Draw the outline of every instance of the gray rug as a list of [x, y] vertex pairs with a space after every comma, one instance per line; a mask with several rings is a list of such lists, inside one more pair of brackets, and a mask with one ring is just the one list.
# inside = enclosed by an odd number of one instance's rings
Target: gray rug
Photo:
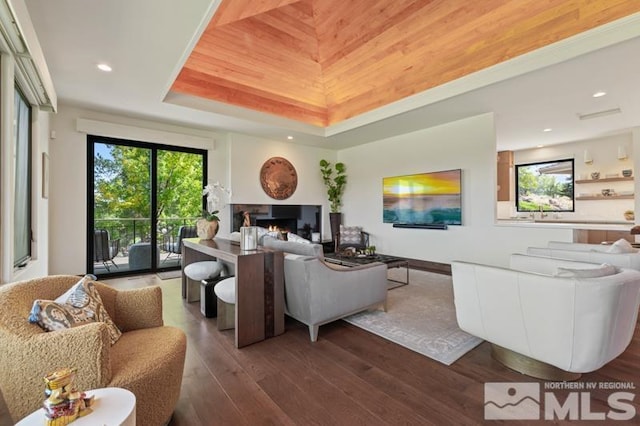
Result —
[[165, 280], [177, 278], [181, 278], [181, 275], [182, 271], [180, 270], [173, 270], [175, 271], [171, 271], [157, 272], [157, 276], [162, 280]]
[[[343, 319], [347, 322], [449, 366], [466, 353], [482, 342], [482, 340], [459, 329], [456, 320], [451, 277], [446, 275], [410, 270], [410, 285], [398, 287], [388, 292], [388, 309], [386, 313], [381, 310], [362, 312]], [[405, 269], [389, 269], [389, 276], [398, 279], [405, 280]]]

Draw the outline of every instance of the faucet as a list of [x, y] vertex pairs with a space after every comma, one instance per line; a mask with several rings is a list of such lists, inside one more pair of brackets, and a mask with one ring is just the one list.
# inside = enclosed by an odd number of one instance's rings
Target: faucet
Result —
[[549, 215], [545, 213], [544, 214], [544, 209], [542, 204], [539, 205], [540, 217], [542, 219], [544, 218]]

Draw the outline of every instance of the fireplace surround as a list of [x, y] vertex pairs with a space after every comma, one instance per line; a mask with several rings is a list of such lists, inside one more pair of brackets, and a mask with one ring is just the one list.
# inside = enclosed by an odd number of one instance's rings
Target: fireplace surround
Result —
[[233, 220], [231, 232], [238, 232], [244, 221], [244, 213], [248, 211], [251, 226], [258, 226], [266, 228], [275, 227], [281, 231], [286, 231], [300, 236], [309, 240], [312, 240], [312, 233], [320, 231], [322, 212], [322, 206], [316, 205], [248, 204], [231, 204], [231, 212]]

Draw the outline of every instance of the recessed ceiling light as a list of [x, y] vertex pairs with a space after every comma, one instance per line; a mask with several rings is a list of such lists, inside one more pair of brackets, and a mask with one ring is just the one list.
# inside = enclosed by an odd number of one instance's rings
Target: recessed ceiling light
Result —
[[293, 136], [289, 136], [291, 135], [287, 136], [288, 141], [289, 140], [293, 140], [294, 139]]
[[595, 98], [601, 97], [606, 95], [606, 92], [602, 91], [597, 91], [599, 92], [596, 92], [591, 96]]
[[537, 145], [537, 148], [542, 148], [546, 145]]
[[543, 129], [543, 132], [550, 132], [554, 129], [550, 128], [547, 128]]
[[102, 71], [107, 72], [111, 72], [112, 70], [112, 68], [108, 65], [104, 63], [101, 63], [97, 65], [97, 68], [101, 70]]

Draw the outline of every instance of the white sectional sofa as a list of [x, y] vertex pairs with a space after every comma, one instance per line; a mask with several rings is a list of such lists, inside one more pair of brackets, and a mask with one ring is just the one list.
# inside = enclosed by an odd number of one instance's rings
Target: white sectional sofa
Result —
[[527, 247], [527, 254], [533, 255], [595, 263], [608, 263], [618, 267], [640, 270], [640, 251], [634, 248], [625, 240], [619, 240], [611, 245], [575, 243], [552, 241], [548, 243], [547, 247]]

